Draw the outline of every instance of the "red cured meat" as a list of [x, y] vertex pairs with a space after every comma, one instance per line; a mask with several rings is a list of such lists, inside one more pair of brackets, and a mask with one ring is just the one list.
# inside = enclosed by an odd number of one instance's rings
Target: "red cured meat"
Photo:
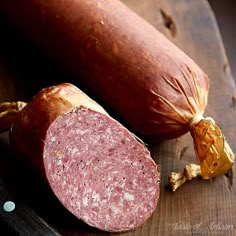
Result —
[[133, 134], [106, 113], [104, 109], [71, 84], [66, 83], [41, 90], [23, 109], [18, 115], [12, 128], [10, 142], [15, 151], [21, 153], [21, 158], [31, 164], [35, 171], [45, 179], [60, 202], [72, 213], [78, 218], [90, 225], [106, 231], [116, 232], [130, 230], [140, 226], [154, 213], [159, 197], [159, 171], [147, 148], [135, 138]]
[[26, 159], [26, 164], [33, 166], [36, 172], [38, 172], [39, 176], [42, 176], [43, 167], [42, 164], [42, 158], [41, 158], [44, 146], [44, 141], [47, 130], [50, 124], [60, 115], [65, 113], [69, 111], [74, 107], [82, 105], [97, 110], [102, 113], [107, 114], [104, 109], [75, 86], [69, 83], [64, 83], [54, 86], [48, 87], [41, 90], [33, 97], [32, 101], [27, 104], [18, 114], [10, 132], [10, 142], [13, 147], [13, 150], [16, 150], [18, 154], [20, 153], [23, 158], [22, 161]]
[[129, 230], [141, 225], [150, 217], [156, 206], [159, 193], [158, 182], [159, 177], [157, 171], [155, 163], [150, 157], [149, 151], [133, 137], [126, 129], [116, 122], [105, 115], [82, 107], [76, 109], [59, 118], [49, 126], [45, 140], [44, 153], [44, 164], [48, 180], [54, 192], [67, 209], [68, 209], [79, 218], [91, 225], [104, 230], [113, 231], [120, 231]]

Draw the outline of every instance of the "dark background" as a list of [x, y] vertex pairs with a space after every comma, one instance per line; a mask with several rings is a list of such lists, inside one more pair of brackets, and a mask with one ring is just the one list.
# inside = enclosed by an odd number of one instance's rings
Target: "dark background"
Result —
[[[236, 28], [236, 0], [208, 0], [215, 14], [216, 18], [220, 31], [224, 44], [226, 53], [228, 57], [230, 65], [235, 82], [236, 82]], [[4, 232], [7, 236], [14, 235], [7, 231], [7, 226], [3, 224], [4, 223], [0, 221], [0, 232]]]
[[231, 68], [232, 74], [234, 78], [235, 82], [236, 80], [236, 1], [234, 0], [209, 0], [209, 2], [215, 14], [216, 18], [225, 47], [226, 53], [228, 57]]

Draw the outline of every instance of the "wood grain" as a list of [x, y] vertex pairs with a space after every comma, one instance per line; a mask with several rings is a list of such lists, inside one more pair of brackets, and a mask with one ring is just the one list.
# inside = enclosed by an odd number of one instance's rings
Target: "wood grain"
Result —
[[[165, 141], [158, 145], [149, 147], [155, 161], [161, 166], [161, 196], [158, 206], [153, 215], [143, 227], [135, 231], [115, 234], [125, 236], [134, 236], [159, 235], [163, 236], [176, 235], [236, 235], [236, 199], [235, 175], [223, 176], [207, 181], [197, 179], [186, 184], [174, 193], [169, 191], [167, 177], [171, 171], [182, 171], [187, 163], [196, 162], [191, 136], [188, 134], [176, 140]], [[152, 24], [190, 56], [203, 68], [208, 75], [211, 83], [208, 106], [205, 115], [213, 117], [221, 128], [233, 150], [236, 151], [236, 128], [235, 124], [236, 112], [235, 100], [233, 98], [235, 87], [219, 31], [213, 13], [206, 0], [145, 0], [123, 0], [123, 2]], [[0, 101], [17, 100], [23, 100], [28, 101], [40, 88], [64, 81], [74, 82], [72, 78], [64, 71], [52, 62], [27, 39], [11, 26], [4, 18], [0, 16], [1, 35], [0, 40]], [[9, 191], [16, 201], [20, 201], [24, 206], [20, 212], [14, 212], [21, 218], [25, 208], [33, 210], [37, 215], [35, 220], [42, 219], [48, 226], [53, 228], [63, 235], [83, 235], [94, 236], [110, 234], [96, 230], [79, 221], [66, 211], [62, 207], [29, 173], [22, 167], [14, 164], [14, 159], [8, 147], [8, 137], [6, 133], [0, 136], [1, 152], [0, 159], [1, 165], [0, 180], [1, 192]], [[35, 235], [45, 235], [39, 225], [35, 230]], [[25, 226], [25, 230], [32, 226], [33, 219], [24, 219], [29, 223]], [[18, 235], [26, 235], [24, 230], [16, 228]], [[9, 226], [15, 229], [17, 223], [12, 221]], [[1, 205], [5, 195], [1, 195]], [[28, 217], [34, 218], [33, 214]], [[234, 167], [232, 173], [236, 172]]]

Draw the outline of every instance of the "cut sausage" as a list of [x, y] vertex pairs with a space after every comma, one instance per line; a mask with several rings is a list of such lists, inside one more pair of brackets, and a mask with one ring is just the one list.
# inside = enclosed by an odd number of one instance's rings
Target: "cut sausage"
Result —
[[74, 86], [69, 84], [62, 84], [41, 90], [33, 99], [18, 115], [11, 131], [11, 144], [14, 149], [24, 154], [23, 158], [30, 162], [39, 174], [43, 175], [53, 192], [64, 206], [78, 218], [90, 225], [106, 231], [116, 232], [130, 230], [140, 226], [154, 213], [159, 197], [159, 172], [146, 147], [141, 143], [123, 126], [107, 114], [102, 108]]
[[102, 113], [107, 114], [104, 109], [75, 86], [69, 83], [63, 83], [56, 86], [53, 86], [40, 90], [38, 94], [33, 97], [32, 101], [27, 104], [19, 113], [15, 119], [10, 134], [10, 143], [18, 153], [21, 153], [23, 157], [28, 157], [26, 162], [35, 167], [34, 169], [38, 172], [40, 177], [43, 170], [42, 164], [42, 160], [41, 158], [44, 146], [44, 141], [47, 130], [50, 124], [60, 115], [65, 113], [69, 111], [74, 107], [82, 105], [98, 111]]
[[44, 164], [48, 180], [53, 190], [62, 203], [74, 214], [91, 225], [104, 230], [113, 231], [122, 231], [132, 229], [144, 223], [149, 217], [156, 207], [159, 191], [157, 186], [158, 176], [155, 163], [151, 160], [149, 152], [125, 129], [105, 115], [88, 109], [83, 107], [80, 107], [60, 117], [50, 125], [45, 139], [44, 154]]

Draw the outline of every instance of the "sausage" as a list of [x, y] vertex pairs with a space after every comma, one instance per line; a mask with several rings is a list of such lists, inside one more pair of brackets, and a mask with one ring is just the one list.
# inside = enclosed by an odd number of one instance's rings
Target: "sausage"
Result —
[[68, 83], [65, 83], [42, 89], [18, 114], [10, 132], [10, 144], [16, 152], [21, 153], [20, 157], [29, 163], [38, 174], [43, 176], [52, 191], [58, 199], [71, 213], [91, 226], [107, 231], [115, 232], [131, 230], [144, 224], [153, 213], [156, 207], [159, 196], [159, 171], [148, 150], [141, 142], [136, 139], [132, 133], [119, 123], [108, 115], [104, 109], [76, 87]]
[[209, 83], [208, 77], [195, 62], [166, 38], [152, 26], [137, 15], [118, 0], [109, 1], [103, 0], [78, 0], [74, 1], [70, 0], [65, 1], [51, 0], [16, 0], [8, 1], [0, 2], [0, 10], [24, 31], [61, 65], [68, 69], [74, 76], [73, 82], [82, 84], [86, 92], [95, 96], [96, 100], [123, 122], [133, 131], [148, 142], [153, 142], [165, 139], [175, 138], [189, 131], [189, 125], [192, 120], [203, 115], [207, 102]]

